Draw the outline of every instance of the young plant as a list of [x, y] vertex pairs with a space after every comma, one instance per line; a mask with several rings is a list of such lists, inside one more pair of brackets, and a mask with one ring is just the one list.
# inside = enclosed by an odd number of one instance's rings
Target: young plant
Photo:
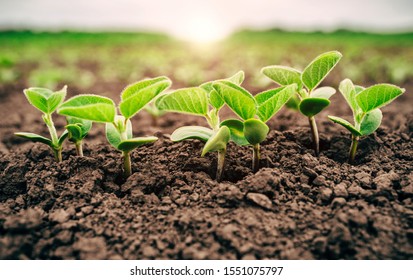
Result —
[[293, 68], [278, 65], [265, 67], [260, 71], [265, 75], [278, 84], [282, 86], [297, 84], [297, 97], [293, 97], [289, 102], [289, 108], [296, 108], [304, 115], [308, 118], [311, 130], [311, 131], [315, 154], [319, 156], [319, 136], [315, 116], [328, 106], [330, 103], [329, 98], [336, 92], [334, 88], [330, 87], [323, 87], [317, 88], [318, 86], [332, 70], [337, 64], [343, 55], [337, 51], [330, 51], [322, 54], [315, 58], [302, 72]]
[[394, 85], [388, 84], [379, 84], [366, 88], [353, 85], [352, 80], [346, 79], [340, 83], [339, 90], [349, 105], [353, 113], [354, 125], [347, 121], [341, 118], [333, 116], [327, 116], [330, 120], [341, 125], [348, 130], [349, 130], [352, 136], [352, 142], [349, 154], [349, 163], [353, 163], [355, 159], [359, 138], [371, 134], [380, 126], [382, 119], [382, 113], [380, 108], [390, 103], [399, 96], [404, 93], [405, 89], [400, 88]]
[[82, 142], [89, 132], [92, 126], [92, 122], [90, 121], [77, 118], [73, 117], [67, 117], [67, 121], [68, 125], [66, 125], [66, 128], [68, 132], [68, 140], [74, 143], [76, 149], [77, 155], [82, 157], [83, 155], [83, 147]]
[[[218, 152], [217, 163], [216, 180], [221, 182], [225, 163], [225, 157], [227, 149], [227, 145], [230, 140], [230, 129], [221, 123], [219, 115], [219, 110], [225, 105], [224, 101], [212, 86], [213, 82], [208, 82], [197, 87], [185, 88], [174, 91], [161, 97], [157, 100], [156, 105], [159, 110], [195, 115], [204, 117], [211, 128], [199, 126], [186, 126], [176, 129], [171, 136], [172, 141], [177, 142], [189, 139], [197, 139], [206, 142], [202, 151], [201, 157], [210, 152]], [[226, 79], [240, 85], [244, 79], [244, 72], [240, 71], [231, 77]]]
[[171, 81], [166, 77], [161, 76], [156, 78], [143, 80], [128, 86], [121, 92], [121, 101], [118, 106], [121, 115], [117, 115], [115, 103], [110, 98], [89, 94], [79, 95], [72, 98], [62, 104], [58, 111], [60, 114], [85, 120], [103, 123], [106, 123], [106, 136], [109, 143], [118, 150], [122, 152], [123, 160], [123, 180], [130, 176], [132, 172], [130, 155], [131, 151], [145, 144], [152, 143], [157, 140], [157, 137], [133, 137], [130, 119], [134, 116], [159, 94], [171, 85]]
[[60, 105], [61, 105], [65, 98], [67, 90], [65, 85], [61, 90], [54, 92], [51, 90], [44, 88], [29, 88], [24, 90], [24, 93], [30, 104], [32, 105], [43, 113], [42, 117], [49, 131], [51, 137], [50, 139], [34, 133], [20, 132], [14, 134], [17, 136], [22, 137], [30, 140], [34, 142], [40, 142], [45, 144], [49, 146], [52, 150], [58, 163], [62, 161], [62, 147], [64, 140], [68, 137], [68, 132], [66, 129], [58, 138], [57, 132], [52, 119], [52, 115]]
[[255, 97], [245, 89], [229, 81], [217, 81], [212, 86], [228, 106], [241, 120], [235, 119], [230, 119], [221, 123], [221, 126], [226, 126], [230, 129], [231, 135], [231, 140], [240, 145], [251, 145], [253, 149], [253, 153], [252, 168], [255, 173], [259, 168], [260, 152], [260, 143], [266, 139], [269, 129], [266, 122], [274, 116], [294, 94], [298, 88], [296, 84], [289, 85], [278, 88], [265, 91], [258, 94]]
[[163, 96], [163, 95], [167, 93], [164, 92], [163, 93], [158, 95], [148, 104], [144, 107], [144, 110], [148, 112], [152, 119], [152, 125], [156, 127], [157, 125], [158, 127], [158, 119], [166, 113], [165, 111], [158, 109], [156, 105], [155, 105], [157, 100]]

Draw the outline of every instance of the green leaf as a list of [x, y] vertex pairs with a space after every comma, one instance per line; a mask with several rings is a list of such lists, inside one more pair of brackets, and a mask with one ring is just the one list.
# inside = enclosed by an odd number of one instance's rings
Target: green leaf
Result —
[[[113, 147], [118, 148], [118, 147], [121, 142], [132, 138], [132, 125], [129, 119], [126, 122], [126, 127], [125, 124], [125, 117], [121, 116], [116, 116], [114, 122], [112, 123], [106, 123], [106, 137], [108, 141]], [[122, 133], [126, 134], [124, 135], [126, 136], [122, 137]]]
[[237, 85], [241, 85], [245, 78], [245, 74], [244, 71], [238, 71], [237, 73], [230, 77], [225, 79], [226, 80], [231, 82]]
[[209, 102], [214, 108], [219, 109], [225, 104], [225, 102], [215, 89], [213, 87], [213, 83], [219, 81], [224, 81], [224, 80], [232, 82], [235, 84], [240, 85], [244, 80], [245, 75], [243, 71], [238, 72], [232, 76], [226, 79], [218, 80], [205, 83], [199, 86], [208, 92], [209, 96]]
[[221, 81], [228, 81], [233, 83], [237, 85], [242, 85], [240, 84], [244, 81], [245, 75], [243, 71], [240, 71], [230, 77], [225, 79], [221, 79], [207, 82], [200, 85], [200, 87], [207, 91], [209, 93], [214, 90], [213, 85], [213, 83]]
[[319, 113], [330, 104], [330, 100], [323, 98], [305, 98], [307, 99], [303, 99], [299, 105], [299, 109], [301, 113], [308, 117], [311, 117], [316, 115]]
[[212, 135], [206, 143], [202, 151], [201, 157], [202, 155], [203, 157], [206, 153], [211, 152], [225, 150], [227, 145], [230, 140], [230, 131], [228, 127], [226, 126], [222, 126], [217, 132]]
[[301, 88], [302, 83], [301, 78], [301, 72], [293, 68], [288, 67], [284, 66], [274, 65], [276, 66], [268, 66], [261, 69], [261, 72], [272, 80], [278, 84], [282, 86], [290, 85], [295, 83], [296, 84]]
[[65, 126], [68, 131], [69, 135], [68, 137], [70, 141], [75, 142], [79, 141], [83, 139], [82, 134], [81, 124], [70, 124]]
[[327, 52], [320, 55], [313, 60], [304, 70], [301, 77], [304, 84], [310, 91], [317, 87], [322, 81], [337, 64], [343, 55], [337, 51], [330, 51], [332, 52]]
[[122, 91], [121, 96], [122, 100], [119, 105], [120, 112], [127, 118], [131, 118], [143, 108], [159, 94], [166, 89], [171, 85], [171, 81], [166, 77], [162, 76], [156, 78], [143, 80], [128, 86]]
[[351, 134], [355, 136], [360, 136], [363, 134], [355, 128], [351, 123], [339, 117], [332, 116], [328, 116], [329, 119], [335, 123], [342, 125], [345, 128], [350, 131]]
[[274, 89], [272, 89], [265, 91], [261, 92], [255, 95], [254, 98], [255, 99], [258, 106], [259, 106], [264, 103], [269, 99], [280, 92], [285, 89], [285, 86]]
[[229, 119], [222, 122], [221, 121], [220, 127], [225, 126], [226, 126], [230, 129], [231, 139], [234, 142], [238, 145], [245, 146], [243, 145], [248, 145], [249, 143], [245, 137], [244, 134], [244, 124], [242, 121], [235, 119]]
[[108, 141], [113, 147], [117, 149], [119, 144], [122, 140], [121, 139], [121, 135], [120, 133], [114, 125], [113, 123], [106, 123], [105, 132], [106, 130], [106, 137]]
[[32, 133], [20, 132], [16, 132], [15, 135], [23, 138], [28, 139], [34, 142], [38, 142], [43, 143], [51, 147], [52, 147], [52, 141], [49, 139], [40, 135]]
[[365, 90], [365, 87], [359, 86], [360, 85], [356, 85], [354, 86], [356, 93], [357, 94], [361, 92], [361, 91]]
[[208, 99], [206, 91], [198, 87], [188, 88], [180, 89], [165, 95], [160, 98], [156, 101], [156, 106], [161, 110], [191, 114], [205, 116], [208, 111]]
[[61, 90], [53, 93], [47, 100], [48, 109], [48, 113], [53, 113], [63, 102], [66, 96], [67, 90], [67, 86], [64, 86]]
[[378, 108], [380, 108], [392, 102], [396, 98], [405, 92], [405, 90], [394, 85], [388, 84], [378, 84], [365, 89], [356, 95], [356, 101], [359, 106], [362, 110], [362, 111], [366, 113]]
[[264, 102], [258, 102], [259, 106], [258, 107], [257, 114], [262, 121], [266, 122], [276, 114], [287, 102], [297, 91], [297, 84], [291, 84], [293, 85], [286, 86], [280, 89], [272, 90], [267, 91], [255, 97], [257, 101], [263, 96], [268, 97], [268, 99]]
[[360, 125], [360, 131], [363, 136], [365, 136], [370, 134], [377, 130], [377, 129], [380, 125], [382, 120], [382, 113], [380, 109], [376, 109], [372, 111], [371, 111], [365, 115]]
[[222, 108], [222, 107], [225, 103], [224, 99], [223, 99], [215, 89], [213, 89], [209, 94], [209, 102], [214, 108], [218, 109]]
[[54, 93], [50, 90], [45, 88], [30, 88], [24, 90], [24, 93], [30, 104], [32, 105], [44, 113], [48, 113], [47, 98], [53, 94]]
[[352, 110], [354, 115], [358, 113], [359, 108], [356, 101], [356, 95], [357, 93], [354, 85], [350, 79], [346, 79], [341, 82], [339, 86], [339, 90], [345, 99]]
[[321, 87], [316, 89], [311, 93], [311, 97], [316, 98], [321, 98], [330, 99], [331, 96], [335, 94], [336, 90], [334, 88], [330, 87]]
[[89, 94], [82, 94], [74, 97], [62, 104], [58, 110], [58, 113], [64, 115], [83, 119], [98, 122], [113, 122], [116, 114], [116, 108], [114, 103], [110, 98]]
[[67, 116], [69, 117], [66, 117], [68, 124], [70, 125], [74, 124], [79, 126], [81, 130], [81, 134], [82, 140], [88, 134], [92, 126], [92, 122], [91, 121]]
[[257, 119], [249, 119], [244, 122], [244, 133], [245, 137], [250, 144], [253, 145], [259, 144], [265, 140], [267, 136], [269, 131], [269, 127], [263, 122]]
[[164, 115], [165, 113], [165, 111], [161, 110], [159, 110], [153, 102], [148, 104], [143, 108], [149, 113], [149, 114], [155, 118], [158, 118]]
[[69, 135], [69, 134], [68, 130], [65, 130], [60, 137], [59, 136], [58, 143], [58, 144], [60, 148], [63, 144], [63, 143], [65, 140]]
[[158, 138], [156, 137], [151, 136], [149, 137], [141, 137], [133, 138], [119, 142], [118, 149], [122, 151], [127, 152], [131, 151], [143, 145], [152, 143], [158, 140]]
[[247, 91], [243, 88], [231, 82], [225, 81], [220, 81], [213, 84], [214, 89], [216, 90], [225, 101], [225, 102], [230, 108], [232, 110], [241, 118], [245, 120], [254, 117], [256, 113], [256, 102], [253, 96]]
[[66, 91], [67, 87], [65, 85], [60, 91], [54, 92], [48, 89], [44, 88], [35, 88], [24, 89], [24, 93], [30, 104], [32, 105], [44, 113], [49, 114], [53, 113], [57, 108], [64, 100], [66, 95]]
[[294, 94], [287, 102], [285, 105], [287, 108], [298, 111], [299, 109], [299, 105], [301, 101], [297, 94]]
[[187, 139], [196, 139], [201, 140], [206, 142], [213, 134], [213, 130], [210, 129], [205, 127], [199, 126], [185, 126], [177, 129], [172, 133], [171, 137], [170, 137], [172, 141], [177, 142]]

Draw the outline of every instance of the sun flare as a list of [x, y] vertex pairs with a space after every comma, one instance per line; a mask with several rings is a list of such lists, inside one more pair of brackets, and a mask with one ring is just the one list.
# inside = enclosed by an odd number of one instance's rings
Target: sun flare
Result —
[[183, 39], [197, 43], [203, 44], [204, 43], [212, 43], [224, 38], [227, 35], [224, 30], [220, 27], [218, 22], [211, 17], [204, 15], [199, 15], [192, 18], [187, 21], [184, 27], [184, 29], [180, 37]]

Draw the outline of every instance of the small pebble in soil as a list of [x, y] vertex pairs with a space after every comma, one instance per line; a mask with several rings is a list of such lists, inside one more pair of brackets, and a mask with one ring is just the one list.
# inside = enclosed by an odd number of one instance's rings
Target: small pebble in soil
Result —
[[318, 175], [314, 170], [307, 167], [304, 167], [303, 169], [303, 173], [309, 177], [310, 178], [316, 178]]
[[371, 182], [371, 177], [368, 173], [364, 172], [358, 172], [360, 173], [356, 173], [355, 176], [363, 185], [364, 186], [369, 186]]
[[93, 208], [95, 207], [92, 206], [86, 206], [81, 208], [82, 213], [85, 213], [83, 214], [88, 215], [92, 213], [93, 212]]
[[317, 186], [327, 186], [327, 184], [325, 176], [321, 175], [319, 176], [318, 176], [313, 180], [313, 184]]
[[305, 153], [302, 157], [303, 164], [304, 164], [309, 167], [312, 168], [316, 167], [319, 163], [317, 159], [313, 156], [307, 153], [306, 155]]
[[337, 208], [341, 207], [346, 204], [346, 199], [342, 197], [338, 197], [334, 198], [332, 202], [332, 206], [333, 208]]
[[331, 189], [327, 188], [322, 188], [319, 194], [319, 196], [320, 200], [324, 203], [328, 203], [330, 200], [333, 194], [333, 191]]
[[70, 214], [63, 209], [59, 209], [49, 214], [49, 220], [53, 222], [60, 223], [64, 223], [68, 221], [70, 217]]
[[337, 197], [347, 198], [348, 197], [348, 193], [346, 184], [344, 183], [340, 183], [336, 185], [335, 185], [333, 189], [334, 191], [334, 195]]
[[258, 193], [248, 193], [246, 196], [247, 199], [252, 202], [259, 206], [260, 206], [265, 209], [270, 210], [273, 208], [272, 202], [271, 201], [266, 195]]
[[359, 186], [355, 181], [347, 190], [350, 197], [351, 196], [358, 197], [362, 197], [366, 195], [366, 190], [365, 190]]

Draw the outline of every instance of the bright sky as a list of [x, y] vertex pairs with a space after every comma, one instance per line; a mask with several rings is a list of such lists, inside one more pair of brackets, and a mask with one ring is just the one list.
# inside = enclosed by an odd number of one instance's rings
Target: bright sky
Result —
[[357, 29], [379, 31], [413, 30], [413, 0], [235, 0], [0, 0], [0, 28], [24, 27], [51, 28], [57, 29], [61, 28], [92, 29], [129, 29], [162, 31], [181, 38], [199, 41], [207, 41], [221, 38], [238, 29], [245, 28], [266, 28], [279, 27], [288, 29], [311, 30], [317, 29], [330, 30], [337, 28], [346, 27]]

